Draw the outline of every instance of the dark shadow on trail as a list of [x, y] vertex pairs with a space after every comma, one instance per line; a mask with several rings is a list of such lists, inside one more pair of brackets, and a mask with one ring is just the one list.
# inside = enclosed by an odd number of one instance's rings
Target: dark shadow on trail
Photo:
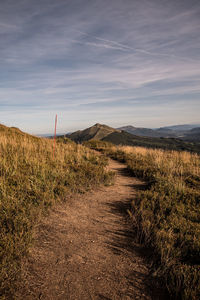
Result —
[[110, 212], [113, 214], [115, 214], [126, 217], [128, 216], [127, 214], [127, 210], [132, 208], [131, 207], [130, 199], [126, 199], [123, 201], [116, 201], [112, 203], [106, 203], [106, 205], [110, 208]]
[[[110, 214], [117, 215], [119, 219], [120, 224], [123, 225], [123, 229], [110, 230], [106, 230], [105, 234], [106, 234], [108, 238], [106, 243], [106, 247], [112, 251], [116, 255], [128, 255], [134, 263], [134, 257], [139, 255], [143, 259], [150, 264], [154, 255], [153, 251], [143, 245], [138, 243], [137, 238], [137, 232], [136, 228], [131, 220], [128, 215], [127, 210], [131, 208], [130, 198], [123, 201], [118, 201], [110, 203], [105, 204], [109, 207]], [[161, 285], [161, 283], [153, 277], [150, 269], [147, 277], [142, 272], [134, 271], [128, 275], [126, 279], [133, 286], [135, 290], [138, 290], [138, 296], [139, 294], [140, 285], [141, 279], [144, 284], [147, 293], [151, 296], [153, 300], [167, 300], [171, 299], [167, 292], [165, 287]], [[130, 294], [125, 296], [131, 296]]]
[[120, 175], [124, 177], [129, 177], [127, 178], [133, 177], [137, 177], [140, 181], [141, 182], [142, 180], [143, 184], [140, 183], [136, 184], [130, 184], [132, 185], [127, 184], [127, 186], [129, 186], [133, 188], [133, 189], [140, 190], [145, 190], [149, 188], [150, 188], [152, 183], [150, 182], [145, 181], [145, 179], [138, 177], [140, 176], [135, 176], [131, 170], [130, 170], [126, 167], [124, 168], [115, 168], [114, 170]]
[[126, 167], [124, 168], [114, 168], [114, 171], [115, 169], [118, 174], [119, 172], [119, 175], [129, 177], [133, 176], [132, 175], [131, 171]]
[[105, 300], [112, 300], [112, 299], [105, 296], [101, 294], [96, 295], [98, 296], [98, 299]]

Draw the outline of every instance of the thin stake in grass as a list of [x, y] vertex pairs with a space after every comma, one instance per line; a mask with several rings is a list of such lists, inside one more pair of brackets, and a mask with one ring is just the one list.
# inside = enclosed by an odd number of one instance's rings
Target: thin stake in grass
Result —
[[53, 153], [53, 159], [54, 161], [55, 153], [56, 139], [56, 135], [57, 121], [57, 115], [56, 113], [55, 122], [55, 127], [54, 136], [54, 140]]

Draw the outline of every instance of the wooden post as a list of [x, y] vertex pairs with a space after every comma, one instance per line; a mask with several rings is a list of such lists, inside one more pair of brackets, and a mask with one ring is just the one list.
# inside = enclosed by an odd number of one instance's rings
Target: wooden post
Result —
[[53, 154], [53, 161], [54, 159], [55, 153], [56, 139], [56, 134], [57, 120], [57, 115], [56, 113], [55, 122], [55, 128], [54, 137], [54, 141]]

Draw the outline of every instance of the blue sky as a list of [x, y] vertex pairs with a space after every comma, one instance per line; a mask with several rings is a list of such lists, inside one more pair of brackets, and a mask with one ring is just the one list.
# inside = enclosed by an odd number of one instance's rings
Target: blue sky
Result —
[[0, 9], [0, 123], [10, 126], [16, 126], [27, 132], [38, 134], [43, 133], [52, 133], [55, 114], [58, 113], [58, 132], [62, 133], [88, 127], [98, 122], [117, 127], [124, 125], [131, 125], [143, 127], [157, 127], [174, 124], [199, 123], [200, 107], [200, 2], [193, 0], [138, 0], [28, 0], [1, 0]]

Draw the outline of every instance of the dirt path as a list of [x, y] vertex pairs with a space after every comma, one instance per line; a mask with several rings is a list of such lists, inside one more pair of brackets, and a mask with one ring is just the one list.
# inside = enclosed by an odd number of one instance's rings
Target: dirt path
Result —
[[164, 299], [161, 294], [152, 296], [151, 281], [147, 265], [142, 257], [140, 246], [134, 243], [132, 226], [126, 215], [126, 211], [138, 188], [142, 188], [142, 183], [136, 179], [128, 176], [126, 168], [123, 164], [110, 160], [109, 169], [113, 170], [117, 172], [115, 185], [107, 187], [102, 187], [95, 191], [80, 195], [75, 198], [68, 200], [66, 204], [56, 207], [46, 219], [38, 226], [35, 245], [32, 249], [29, 257], [23, 267], [23, 283], [16, 295], [17, 299], [65, 299], [76, 300], [102, 299], [106, 300], [131, 299]]

